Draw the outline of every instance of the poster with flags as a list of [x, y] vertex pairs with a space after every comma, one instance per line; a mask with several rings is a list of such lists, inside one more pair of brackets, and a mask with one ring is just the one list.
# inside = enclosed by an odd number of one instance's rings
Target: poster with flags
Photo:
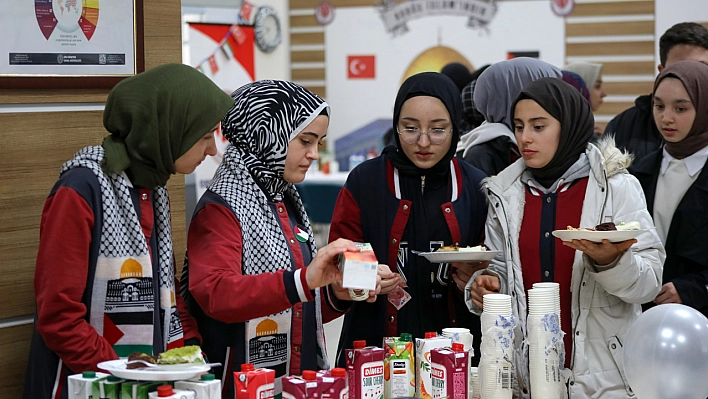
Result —
[[[254, 55], [255, 47], [253, 27], [225, 24], [201, 23], [189, 23], [190, 64], [208, 77], [229, 94], [239, 87], [255, 80], [255, 68]], [[217, 144], [217, 155], [208, 157], [194, 172], [195, 187], [197, 200], [201, 197], [221, 161], [227, 142], [219, 130], [216, 134]]]

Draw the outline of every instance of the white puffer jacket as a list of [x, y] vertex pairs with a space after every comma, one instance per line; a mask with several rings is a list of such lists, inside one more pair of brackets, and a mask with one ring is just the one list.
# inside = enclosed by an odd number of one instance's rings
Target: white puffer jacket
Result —
[[[591, 259], [576, 250], [573, 266], [571, 287], [573, 348], [566, 348], [567, 356], [572, 356], [571, 367], [566, 376], [567, 390], [570, 398], [631, 398], [635, 397], [625, 378], [622, 358], [624, 339], [629, 327], [641, 313], [641, 304], [653, 300], [660, 290], [665, 251], [656, 233], [652, 219], [646, 208], [646, 203], [641, 186], [626, 170], [631, 160], [616, 148], [612, 139], [587, 146], [586, 153], [591, 167], [580, 223], [581, 227], [591, 227], [604, 222], [638, 221], [645, 231], [637, 237], [638, 242], [621, 256], [615, 267], [598, 273]], [[525, 204], [525, 188], [520, 179], [525, 166], [522, 158], [495, 176], [487, 179], [483, 185], [489, 202], [485, 244], [492, 250], [502, 251], [483, 273], [497, 275], [500, 279], [500, 293], [512, 295], [513, 314], [519, 322], [516, 330], [515, 357], [516, 378], [514, 398], [530, 398], [528, 362], [528, 347], [526, 341], [527, 300], [522, 277], [518, 242]], [[479, 314], [481, 310], [472, 303], [469, 293], [473, 277], [466, 288], [467, 304], [472, 312]]]

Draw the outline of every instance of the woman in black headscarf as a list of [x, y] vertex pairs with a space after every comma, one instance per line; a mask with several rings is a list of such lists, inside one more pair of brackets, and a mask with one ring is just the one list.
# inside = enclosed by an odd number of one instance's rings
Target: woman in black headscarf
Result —
[[[369, 345], [380, 345], [384, 336], [397, 336], [405, 332], [422, 339], [425, 333], [457, 326], [478, 330], [478, 318], [470, 314], [464, 304], [463, 287], [479, 265], [432, 263], [417, 253], [434, 251], [443, 246], [474, 246], [481, 243], [486, 207], [479, 185], [484, 176], [480, 171], [453, 158], [460, 135], [459, 125], [461, 109], [460, 95], [453, 82], [441, 73], [426, 72], [412, 76], [402, 84], [395, 101], [393, 119], [396, 145], [386, 147], [380, 157], [362, 163], [351, 172], [336, 204], [330, 231], [330, 241], [342, 237], [355, 241], [371, 243], [379, 262], [388, 264], [397, 273], [381, 282], [382, 294], [375, 303], [355, 303], [346, 314], [338, 351], [337, 364], [344, 364], [344, 349], [351, 348], [353, 340], [366, 340]], [[409, 296], [411, 300], [400, 308], [399, 298]]]
[[[515, 329], [515, 397], [528, 398], [530, 393], [528, 346], [521, 343], [526, 335], [526, 291], [538, 282], [557, 282], [560, 288], [560, 326], [564, 332], [565, 368], [573, 368], [566, 381], [571, 398], [629, 398], [632, 390], [626, 385], [621, 360], [621, 344], [628, 327], [641, 312], [641, 303], [655, 296], [660, 287], [664, 250], [657, 236], [639, 182], [625, 171], [631, 159], [614, 147], [612, 139], [604, 139], [596, 144], [587, 144], [593, 133], [594, 122], [589, 104], [575, 88], [559, 79], [541, 78], [527, 85], [513, 103], [511, 110], [515, 136], [523, 157], [483, 184], [489, 203], [485, 242], [490, 249], [501, 251], [485, 271], [473, 279], [470, 308], [474, 313], [482, 311], [483, 295], [493, 292], [512, 295], [512, 312], [518, 323]], [[611, 222], [618, 224], [637, 220], [643, 230], [637, 232], [636, 238], [616, 243], [603, 239], [599, 244], [586, 240], [557, 241], [551, 233], [555, 230], [565, 230], [567, 226], [593, 228], [602, 223]]]
[[[183, 274], [188, 280], [189, 293], [185, 299], [197, 322], [203, 341], [203, 350], [211, 361], [223, 363], [215, 372], [224, 376], [224, 398], [234, 398], [234, 371], [239, 371], [243, 363], [274, 369], [278, 379], [286, 375], [300, 375], [303, 370], [329, 369], [322, 323], [342, 314], [336, 304], [350, 298], [347, 290], [330, 288], [340, 278], [335, 263], [339, 253], [358, 250], [352, 241], [339, 240], [317, 251], [307, 215], [294, 184], [302, 182], [312, 162], [318, 158], [318, 149], [327, 132], [329, 120], [329, 106], [324, 100], [299, 85], [286, 81], [264, 80], [248, 84], [232, 93], [234, 104], [222, 121], [224, 135], [230, 142], [222, 163], [196, 207], [188, 233], [188, 256]], [[375, 300], [375, 292], [370, 292], [370, 300]]]

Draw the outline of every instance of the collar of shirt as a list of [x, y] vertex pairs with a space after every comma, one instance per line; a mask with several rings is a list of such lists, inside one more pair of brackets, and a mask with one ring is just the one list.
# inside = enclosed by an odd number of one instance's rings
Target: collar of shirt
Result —
[[[697, 173], [701, 171], [705, 164], [708, 159], [708, 145], [693, 154], [683, 159], [689, 174], [692, 177]], [[664, 175], [666, 171], [671, 160], [677, 159], [669, 154], [664, 146], [662, 161], [660, 170], [660, 174]]]

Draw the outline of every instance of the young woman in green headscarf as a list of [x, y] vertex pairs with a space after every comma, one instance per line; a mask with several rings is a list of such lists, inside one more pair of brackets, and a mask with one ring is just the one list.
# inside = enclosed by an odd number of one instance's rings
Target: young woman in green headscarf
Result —
[[169, 202], [165, 185], [173, 173], [191, 173], [206, 156], [216, 154], [214, 132], [221, 119], [232, 106], [233, 100], [206, 77], [189, 66], [178, 64], [166, 64], [122, 81], [109, 94], [104, 113], [104, 126], [110, 133], [101, 146], [85, 147], [61, 167], [60, 176], [44, 206], [41, 223], [39, 248], [36, 265], [35, 286], [37, 311], [24, 392], [24, 398], [67, 398], [67, 376], [89, 370], [97, 371], [99, 363], [138, 352], [155, 354], [189, 343], [199, 343], [199, 336], [194, 321], [186, 312], [175, 280]]

